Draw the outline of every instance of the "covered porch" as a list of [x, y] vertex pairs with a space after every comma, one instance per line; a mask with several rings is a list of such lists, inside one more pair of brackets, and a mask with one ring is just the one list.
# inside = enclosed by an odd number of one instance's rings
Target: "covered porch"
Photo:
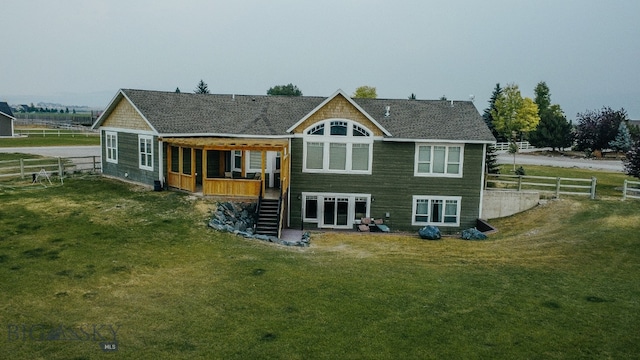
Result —
[[289, 168], [290, 155], [288, 139], [258, 139], [208, 138], [164, 138], [158, 139], [166, 145], [166, 184], [170, 187], [191, 192], [200, 192], [204, 195], [257, 198], [269, 195], [286, 195], [290, 183]]

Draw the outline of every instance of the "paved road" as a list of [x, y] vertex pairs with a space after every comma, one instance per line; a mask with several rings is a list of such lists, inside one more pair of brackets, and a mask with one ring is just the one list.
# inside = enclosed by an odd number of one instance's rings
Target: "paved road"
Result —
[[[622, 160], [607, 160], [585, 159], [566, 157], [562, 157], [535, 155], [524, 153], [518, 153], [516, 156], [516, 166], [521, 165], [543, 165], [569, 168], [573, 167], [589, 169], [622, 172], [624, 171]], [[497, 161], [500, 164], [513, 164], [513, 154], [502, 153], [504, 154], [498, 154]]]
[[21, 153], [38, 155], [52, 157], [61, 157], [66, 158], [71, 157], [94, 156], [101, 156], [100, 146], [52, 146], [50, 147], [5, 147], [7, 148], [0, 147], [0, 152], [7, 153]]

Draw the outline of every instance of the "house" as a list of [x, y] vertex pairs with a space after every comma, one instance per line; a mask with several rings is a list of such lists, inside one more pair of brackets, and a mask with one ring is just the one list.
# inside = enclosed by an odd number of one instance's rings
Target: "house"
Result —
[[10, 107], [7, 102], [0, 102], [0, 137], [14, 137], [14, 124], [15, 118], [12, 112]]
[[485, 158], [486, 146], [496, 141], [471, 101], [383, 99], [353, 99], [340, 90], [328, 97], [296, 97], [196, 94], [123, 89], [119, 91], [92, 127], [101, 133], [103, 175], [155, 186], [217, 196], [259, 199], [266, 209], [269, 197], [275, 199], [275, 216], [276, 235], [284, 227], [308, 229], [352, 229], [364, 217], [382, 218], [392, 229], [414, 231], [426, 225], [436, 225], [444, 232], [454, 232], [474, 226], [482, 211]]

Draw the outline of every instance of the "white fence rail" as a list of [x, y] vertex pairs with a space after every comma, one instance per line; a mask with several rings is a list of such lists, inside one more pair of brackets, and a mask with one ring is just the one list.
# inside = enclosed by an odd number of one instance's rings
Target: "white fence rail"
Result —
[[96, 173], [101, 171], [101, 158], [98, 156], [87, 156], [83, 157], [55, 158], [24, 159], [10, 160], [0, 161], [0, 179], [9, 178], [21, 178], [32, 177], [43, 170], [50, 175], [57, 174], [59, 177], [69, 173], [78, 172], [92, 172]]
[[19, 136], [40, 137], [77, 137], [82, 136], [86, 137], [93, 136], [99, 136], [98, 132], [85, 129], [75, 129], [74, 127], [70, 127], [65, 129], [39, 129], [35, 130], [33, 129], [16, 129], [15, 134]]
[[[494, 145], [496, 151], [501, 152], [505, 152], [509, 151], [509, 147], [510, 143], [508, 142], [499, 142]], [[528, 141], [523, 141], [521, 142], [517, 142], [517, 143], [519, 150], [531, 150], [536, 149], [536, 147], [531, 145]]]
[[626, 200], [627, 198], [640, 199], [640, 182], [625, 180], [624, 179], [623, 192], [623, 200]]
[[597, 178], [585, 179], [569, 178], [517, 175], [495, 174], [487, 174], [485, 189], [489, 190], [534, 191], [551, 194], [557, 198], [561, 195], [589, 195], [591, 199], [595, 199]]

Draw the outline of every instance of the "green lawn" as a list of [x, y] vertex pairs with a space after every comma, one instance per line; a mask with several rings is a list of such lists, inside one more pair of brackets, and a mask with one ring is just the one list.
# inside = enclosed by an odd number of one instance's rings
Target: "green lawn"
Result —
[[[312, 359], [317, 358], [444, 359], [569, 359], [638, 358], [640, 345], [640, 202], [605, 199], [563, 198], [518, 215], [491, 222], [500, 230], [486, 241], [470, 242], [448, 237], [440, 241], [422, 241], [415, 234], [313, 233], [310, 248], [288, 248], [218, 233], [205, 226], [214, 203], [175, 192], [154, 192], [121, 182], [89, 176], [66, 179], [64, 184], [45, 187], [17, 183], [0, 185], [0, 319], [4, 333], [0, 337], [0, 348], [13, 358], [46, 359], [210, 359]], [[99, 341], [111, 341], [110, 326], [117, 330], [118, 353], [106, 353], [99, 349]], [[63, 339], [72, 337], [70, 329], [76, 329], [79, 340], [46, 340], [46, 329], [65, 329]], [[98, 337], [91, 325], [98, 324]]]

